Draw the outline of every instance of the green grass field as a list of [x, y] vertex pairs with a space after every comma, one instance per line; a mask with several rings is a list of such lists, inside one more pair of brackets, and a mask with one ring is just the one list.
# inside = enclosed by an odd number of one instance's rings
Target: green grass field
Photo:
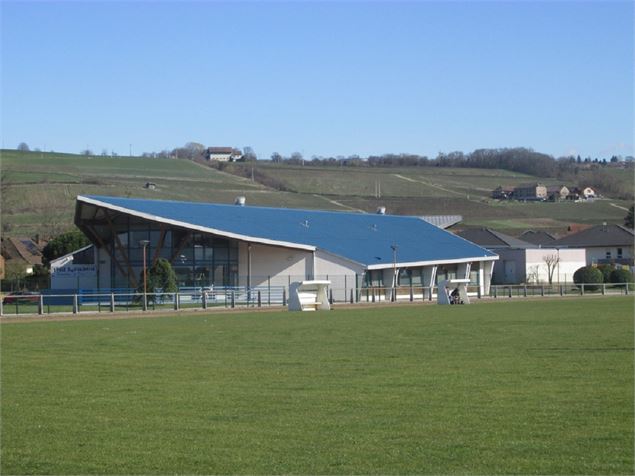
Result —
[[1, 325], [2, 415], [1, 474], [422, 474], [633, 474], [633, 299], [626, 297], [491, 303], [462, 306], [415, 305], [337, 310], [325, 313], [262, 312], [76, 321], [5, 323]]

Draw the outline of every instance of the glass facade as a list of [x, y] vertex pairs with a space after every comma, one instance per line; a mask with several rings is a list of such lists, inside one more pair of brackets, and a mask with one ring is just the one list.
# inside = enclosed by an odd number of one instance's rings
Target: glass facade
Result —
[[238, 245], [236, 241], [215, 237], [200, 233], [192, 233], [176, 229], [166, 230], [163, 234], [159, 228], [148, 225], [131, 225], [126, 230], [118, 232], [117, 239], [110, 244], [112, 253], [127, 273], [124, 277], [114, 262], [111, 262], [111, 288], [127, 288], [132, 287], [131, 273], [139, 282], [143, 271], [143, 243], [146, 239], [149, 243], [146, 248], [147, 268], [150, 268], [155, 258], [163, 258], [170, 261], [177, 277], [177, 286], [182, 287], [219, 286], [236, 286], [238, 281]]

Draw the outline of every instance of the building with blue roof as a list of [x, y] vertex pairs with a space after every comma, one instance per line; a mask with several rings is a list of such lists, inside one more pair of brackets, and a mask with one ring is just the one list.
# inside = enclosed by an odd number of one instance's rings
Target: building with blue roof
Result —
[[441, 280], [453, 277], [468, 278], [485, 293], [488, 289], [494, 260], [498, 258], [496, 254], [444, 230], [419, 217], [378, 214], [245, 206], [242, 200], [233, 205], [99, 196], [77, 196], [75, 223], [95, 245], [98, 288], [137, 287], [145, 253], [149, 266], [160, 257], [171, 262], [181, 286], [236, 286], [287, 285], [292, 281], [308, 279], [331, 279], [334, 289], [358, 289], [366, 286], [391, 288], [397, 285], [429, 287]]

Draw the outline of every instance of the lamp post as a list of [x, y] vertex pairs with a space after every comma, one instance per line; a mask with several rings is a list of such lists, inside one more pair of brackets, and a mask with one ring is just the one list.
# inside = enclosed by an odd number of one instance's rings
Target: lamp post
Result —
[[397, 248], [398, 248], [396, 244], [392, 244], [391, 247], [393, 254], [393, 271], [392, 290], [391, 301], [395, 302], [396, 300], [396, 296], [397, 276], [397, 270], [396, 266], [397, 258]]
[[139, 240], [139, 244], [143, 249], [143, 284], [144, 288], [143, 307], [143, 311], [147, 310], [147, 270], [146, 255], [147, 247], [150, 243], [149, 240]]

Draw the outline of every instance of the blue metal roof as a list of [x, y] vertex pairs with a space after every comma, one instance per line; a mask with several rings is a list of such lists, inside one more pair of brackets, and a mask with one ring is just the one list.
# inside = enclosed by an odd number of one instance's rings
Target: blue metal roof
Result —
[[312, 246], [367, 266], [393, 264], [393, 245], [397, 246], [397, 263], [435, 261], [479, 259], [498, 256], [489, 251], [439, 228], [417, 217], [298, 209], [243, 206], [219, 204], [95, 196], [86, 196], [86, 198], [129, 211], [133, 214], [140, 213], [171, 221], [177, 221], [200, 227], [211, 228], [229, 233], [255, 238]]

